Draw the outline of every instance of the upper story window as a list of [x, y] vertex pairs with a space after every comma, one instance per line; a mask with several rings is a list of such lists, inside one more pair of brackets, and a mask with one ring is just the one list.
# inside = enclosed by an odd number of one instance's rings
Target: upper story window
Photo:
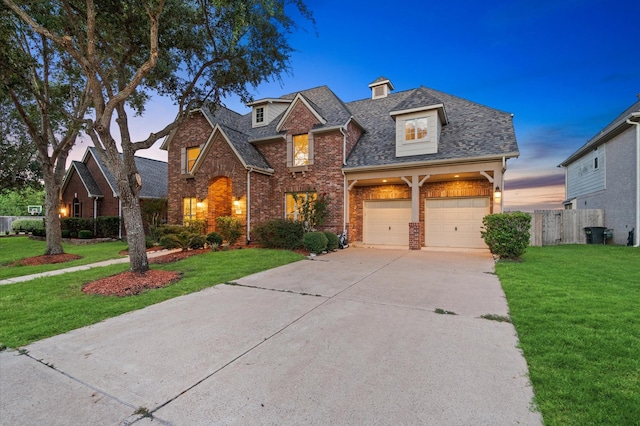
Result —
[[593, 166], [594, 164], [594, 169], [598, 169], [599, 166], [598, 161], [598, 147], [594, 148], [593, 153], [594, 161]]
[[428, 133], [428, 117], [422, 117], [420, 118], [410, 119], [405, 121], [405, 141], [418, 141], [423, 139], [427, 137]]
[[308, 165], [309, 163], [309, 141], [308, 134], [303, 134], [301, 135], [295, 135], [293, 138], [293, 167]]
[[183, 171], [186, 173], [191, 173], [195, 164], [196, 161], [200, 153], [200, 146], [195, 146], [197, 147], [190, 147], [186, 149], [186, 169]]
[[255, 120], [256, 124], [260, 124], [264, 123], [264, 107], [257, 107], [255, 110]]

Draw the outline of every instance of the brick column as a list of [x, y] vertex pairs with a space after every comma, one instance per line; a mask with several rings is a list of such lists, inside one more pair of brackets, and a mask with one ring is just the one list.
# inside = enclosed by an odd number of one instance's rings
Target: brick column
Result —
[[421, 228], [421, 222], [409, 222], [409, 250], [420, 250], [421, 248], [420, 242]]

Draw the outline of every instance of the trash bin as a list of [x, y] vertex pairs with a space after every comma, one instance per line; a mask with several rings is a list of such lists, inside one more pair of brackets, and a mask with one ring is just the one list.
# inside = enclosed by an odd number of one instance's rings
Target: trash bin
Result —
[[585, 227], [584, 229], [586, 234], [587, 240], [587, 244], [604, 244], [605, 242], [604, 238], [606, 227]]

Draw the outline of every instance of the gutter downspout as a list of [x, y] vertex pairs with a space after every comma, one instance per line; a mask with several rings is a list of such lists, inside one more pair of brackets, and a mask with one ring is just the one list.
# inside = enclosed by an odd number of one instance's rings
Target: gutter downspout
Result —
[[505, 192], [504, 185], [504, 175], [507, 169], [505, 156], [503, 156], [502, 159], [502, 166], [501, 181], [500, 185], [501, 185], [503, 195], [501, 198], [501, 205], [500, 212], [504, 214], [504, 196]]
[[246, 207], [246, 218], [247, 222], [246, 227], [246, 240], [248, 246], [251, 240], [250, 234], [251, 228], [251, 216], [250, 212], [251, 200], [251, 187], [250, 183], [251, 173], [253, 172], [253, 168], [249, 168], [247, 172], [247, 184]]
[[630, 119], [627, 119], [625, 123], [636, 126], [636, 209], [635, 213], [636, 219], [635, 230], [634, 234], [635, 238], [635, 242], [634, 247], [640, 247], [640, 235], [638, 235], [640, 231], [640, 122], [631, 121]]
[[[342, 226], [344, 234], [346, 234], [346, 227], [348, 212], [348, 191], [347, 178], [345, 173], [342, 168], [343, 180], [343, 226]], [[345, 126], [339, 129], [343, 136], [343, 159], [342, 166], [346, 165], [346, 143], [347, 139], [346, 128], [346, 123]]]

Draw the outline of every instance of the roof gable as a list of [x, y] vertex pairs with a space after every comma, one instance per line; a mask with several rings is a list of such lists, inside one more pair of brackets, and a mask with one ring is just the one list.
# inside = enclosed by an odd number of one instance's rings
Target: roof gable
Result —
[[327, 120], [322, 117], [320, 108], [300, 93], [298, 93], [293, 100], [290, 105], [284, 113], [282, 117], [278, 123], [276, 127], [276, 131], [280, 132], [292, 113], [298, 105], [301, 102], [322, 125], [327, 124]]

